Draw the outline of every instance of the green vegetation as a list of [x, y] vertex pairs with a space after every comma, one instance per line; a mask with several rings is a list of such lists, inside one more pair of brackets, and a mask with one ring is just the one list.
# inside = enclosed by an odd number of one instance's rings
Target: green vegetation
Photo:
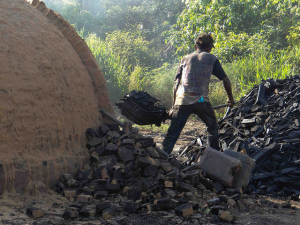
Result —
[[[113, 102], [117, 101], [133, 89], [146, 91], [161, 100], [164, 105], [170, 107], [172, 103], [172, 92], [174, 76], [178, 67], [181, 57], [194, 51], [194, 40], [202, 32], [211, 33], [215, 40], [215, 48], [212, 53], [220, 59], [225, 71], [232, 81], [235, 98], [237, 99], [243, 95], [251, 88], [263, 79], [272, 78], [279, 79], [300, 73], [300, 0], [222, 0], [218, 1], [202, 0], [86, 0], [45, 0], [46, 4], [58, 12], [74, 26], [86, 41], [97, 60], [108, 83], [109, 94]], [[211, 83], [210, 89], [212, 105], [224, 104], [227, 98], [221, 82]]]

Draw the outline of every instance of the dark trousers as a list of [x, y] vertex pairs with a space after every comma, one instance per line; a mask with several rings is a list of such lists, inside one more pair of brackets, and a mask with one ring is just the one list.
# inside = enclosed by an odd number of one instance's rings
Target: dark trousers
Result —
[[185, 105], [175, 106], [173, 111], [171, 124], [169, 128], [166, 136], [162, 144], [163, 146], [163, 150], [169, 154], [171, 153], [176, 142], [179, 137], [182, 130], [185, 125], [187, 120], [190, 115], [194, 113], [205, 123], [207, 127], [208, 137], [208, 146], [220, 151], [218, 139], [218, 131], [217, 122], [214, 110], [209, 102], [202, 102], [190, 105]]

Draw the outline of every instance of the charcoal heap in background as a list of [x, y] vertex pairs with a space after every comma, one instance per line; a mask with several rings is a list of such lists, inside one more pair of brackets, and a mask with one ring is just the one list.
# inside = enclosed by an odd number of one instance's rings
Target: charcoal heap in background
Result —
[[[245, 96], [237, 103], [237, 105], [226, 113], [225, 117], [218, 122], [219, 130], [219, 139], [223, 150], [227, 148], [247, 154], [256, 161], [256, 167], [253, 169], [251, 181], [247, 190], [259, 194], [278, 196], [289, 196], [294, 195], [299, 196], [300, 192], [300, 80], [298, 75], [281, 80], [276, 80], [270, 79], [262, 81], [260, 85], [256, 86]], [[189, 158], [188, 163], [191, 163], [195, 156], [201, 149], [206, 147], [201, 144], [201, 140], [194, 140], [194, 145], [187, 146], [185, 155]]]
[[264, 81], [259, 85], [253, 88], [239, 103], [226, 117], [219, 121], [219, 132], [222, 149], [229, 148], [236, 151], [242, 151], [246, 153], [256, 161], [256, 166], [252, 172], [252, 180], [248, 187], [253, 189], [255, 193], [262, 194], [269, 194], [281, 196], [300, 195], [300, 100], [300, 82], [299, 75], [281, 80], [277, 80], [269, 79]]
[[132, 90], [129, 95], [125, 95], [122, 103], [115, 103], [121, 111], [121, 114], [134, 123], [140, 125], [150, 125], [154, 124], [160, 127], [161, 122], [165, 121], [168, 117], [167, 111], [165, 107], [159, 105], [159, 100], [151, 96], [146, 92], [142, 91], [138, 91]]

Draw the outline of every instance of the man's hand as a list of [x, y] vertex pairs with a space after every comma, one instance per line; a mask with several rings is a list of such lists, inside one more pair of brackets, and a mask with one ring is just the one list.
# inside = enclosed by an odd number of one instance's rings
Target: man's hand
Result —
[[234, 100], [235, 99], [227, 99], [227, 103], [230, 108], [231, 108], [236, 104]]

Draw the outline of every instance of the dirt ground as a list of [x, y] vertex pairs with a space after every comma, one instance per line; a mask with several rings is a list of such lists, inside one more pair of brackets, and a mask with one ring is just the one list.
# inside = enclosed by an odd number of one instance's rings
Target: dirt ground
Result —
[[[0, 224], [45, 224], [49, 225], [70, 224], [74, 225], [81, 224], [114, 224], [105, 222], [102, 218], [79, 219], [74, 221], [67, 221], [62, 219], [62, 215], [66, 206], [71, 202], [52, 190], [46, 192], [35, 196], [23, 196], [19, 194], [11, 193], [6, 193], [0, 197]], [[300, 201], [294, 201], [287, 198], [277, 198], [265, 196], [249, 196], [244, 201], [245, 204], [238, 204], [238, 207], [234, 207], [227, 209], [234, 217], [232, 224], [248, 225], [252, 224], [263, 225], [291, 225], [293, 224], [298, 225], [300, 220]], [[202, 209], [200, 204], [200, 209], [188, 218], [182, 218], [168, 212], [155, 212], [148, 214], [143, 214], [129, 215], [127, 224], [160, 225], [166, 224], [171, 225], [181, 224], [182, 225], [215, 224], [230, 224], [218, 220], [217, 218], [208, 216], [206, 212]], [[205, 132], [205, 128], [201, 122], [190, 119], [184, 129], [180, 138], [176, 144], [175, 150], [178, 150], [194, 138], [198, 134]], [[30, 218], [26, 214], [27, 207], [36, 207], [44, 210], [44, 217], [37, 219]], [[154, 138], [158, 145], [162, 142], [164, 135], [159, 133], [150, 133], [144, 130], [139, 131], [146, 136], [150, 136]]]

